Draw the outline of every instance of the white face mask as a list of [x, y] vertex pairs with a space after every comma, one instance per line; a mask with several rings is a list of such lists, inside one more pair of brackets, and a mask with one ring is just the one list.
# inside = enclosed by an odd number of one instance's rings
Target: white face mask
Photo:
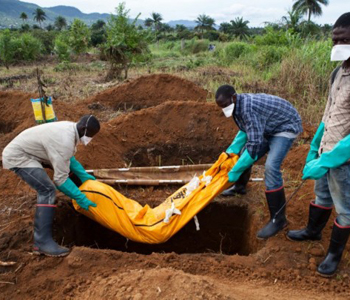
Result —
[[80, 140], [82, 144], [86, 146], [87, 144], [88, 146], [88, 144], [92, 139], [92, 138], [85, 135], [81, 137]]
[[225, 116], [226, 117], [228, 118], [232, 116], [234, 110], [235, 104], [233, 103], [228, 106], [222, 109], [223, 112]]
[[91, 114], [90, 116], [87, 120], [85, 127], [86, 127], [84, 134], [80, 139], [81, 143], [86, 146], [92, 139], [92, 137], [90, 137], [86, 136], [87, 130], [87, 126], [89, 121], [91, 117]]
[[345, 61], [349, 59], [350, 57], [350, 45], [346, 44], [342, 45], [336, 45], [332, 48], [331, 57], [331, 61]]

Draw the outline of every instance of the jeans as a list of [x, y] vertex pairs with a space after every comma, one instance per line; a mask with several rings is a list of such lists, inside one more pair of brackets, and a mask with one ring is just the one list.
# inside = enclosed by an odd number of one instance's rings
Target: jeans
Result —
[[56, 193], [56, 187], [47, 174], [44, 169], [40, 168], [12, 168], [11, 170], [15, 172], [19, 177], [27, 183], [34, 189], [37, 191], [37, 204], [48, 204], [52, 205], [55, 203]]
[[277, 136], [272, 136], [265, 139], [264, 140], [262, 147], [258, 154], [258, 159], [262, 158], [268, 152], [267, 159], [265, 165], [265, 182], [266, 190], [269, 191], [277, 189], [283, 186], [283, 181], [282, 174], [280, 169], [283, 161], [291, 147], [295, 139]]
[[315, 204], [326, 207], [332, 207], [334, 204], [337, 215], [337, 221], [339, 225], [344, 226], [350, 226], [350, 166], [348, 163], [337, 168], [331, 169], [321, 178], [315, 181], [315, 191], [316, 199]]

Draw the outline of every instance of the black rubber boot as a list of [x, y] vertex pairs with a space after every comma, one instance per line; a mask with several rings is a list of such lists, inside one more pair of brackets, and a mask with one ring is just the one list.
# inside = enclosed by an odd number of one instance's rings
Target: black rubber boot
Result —
[[287, 221], [285, 215], [285, 206], [275, 218], [276, 213], [280, 210], [285, 203], [285, 198], [284, 187], [273, 191], [266, 191], [266, 197], [270, 213], [270, 220], [265, 226], [265, 227], [260, 230], [257, 235], [257, 238], [262, 239], [267, 239], [275, 235], [287, 225]]
[[322, 263], [318, 266], [317, 273], [324, 277], [330, 277], [334, 275], [341, 260], [343, 252], [349, 237], [350, 233], [350, 226], [345, 227], [341, 226], [335, 221], [332, 232], [330, 243], [327, 254], [325, 258]]
[[58, 257], [65, 256], [69, 254], [69, 249], [59, 246], [52, 238], [52, 225], [53, 221], [54, 213], [56, 206], [47, 204], [38, 204], [36, 210], [34, 225], [34, 242], [33, 253], [38, 255], [43, 254], [49, 256], [54, 256]]
[[292, 241], [321, 240], [322, 236], [322, 231], [326, 225], [332, 211], [332, 208], [324, 207], [317, 205], [311, 201], [309, 209], [309, 218], [307, 227], [300, 230], [292, 230], [287, 233], [287, 238]]
[[246, 194], [246, 187], [249, 181], [251, 173], [252, 168], [251, 167], [247, 169], [246, 169], [232, 187], [229, 188], [222, 192], [221, 196], [234, 196], [238, 194], [242, 195]]

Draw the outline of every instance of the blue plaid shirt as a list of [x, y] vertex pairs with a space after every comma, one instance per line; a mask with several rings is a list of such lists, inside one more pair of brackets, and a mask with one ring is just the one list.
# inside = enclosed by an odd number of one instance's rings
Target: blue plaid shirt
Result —
[[295, 108], [287, 101], [279, 97], [267, 94], [237, 94], [237, 99], [234, 112], [233, 117], [238, 127], [247, 134], [247, 139], [246, 148], [252, 158], [256, 157], [260, 149], [265, 138], [283, 132], [290, 132], [296, 134], [303, 132], [301, 118]]

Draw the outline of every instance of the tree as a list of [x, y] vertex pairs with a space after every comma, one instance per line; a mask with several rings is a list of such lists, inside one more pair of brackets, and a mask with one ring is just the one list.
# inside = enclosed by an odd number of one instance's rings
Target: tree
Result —
[[22, 18], [22, 20], [24, 24], [25, 20], [29, 19], [28, 18], [27, 14], [24, 12], [23, 11], [20, 15], [21, 20]]
[[200, 32], [201, 36], [201, 38], [203, 38], [204, 30], [215, 30], [214, 25], [215, 27], [215, 20], [209, 16], [204, 14], [198, 16], [196, 21], [194, 21], [198, 24], [195, 28], [195, 30], [197, 30]]
[[61, 16], [58, 16], [55, 20], [54, 25], [57, 29], [57, 30], [61, 31], [62, 29], [67, 27], [67, 22], [65, 18]]
[[33, 12], [34, 17], [33, 19], [39, 23], [41, 29], [41, 23], [46, 20], [46, 14], [41, 8], [37, 8], [34, 13]]
[[144, 23], [145, 26], [153, 29], [155, 33], [156, 39], [158, 39], [158, 32], [160, 31], [162, 24], [161, 22], [163, 19], [161, 15], [161, 14], [153, 12], [152, 11], [151, 18], [147, 18]]
[[166, 38], [167, 34], [168, 34], [174, 31], [174, 30], [170, 25], [162, 23], [159, 29], [159, 35], [163, 34], [163, 38]]
[[56, 28], [51, 24], [48, 25], [48, 27], [47, 25], [45, 29], [48, 31], [52, 31]]
[[230, 34], [232, 30], [232, 26], [231, 24], [227, 22], [224, 22], [220, 24], [219, 31], [220, 31], [226, 34]]
[[282, 22], [287, 29], [291, 29], [295, 32], [299, 32], [300, 30], [299, 26], [301, 25], [302, 18], [302, 14], [300, 10], [297, 10], [293, 9], [288, 11], [287, 12], [287, 16], [283, 16], [282, 18]]
[[92, 46], [96, 47], [96, 46], [104, 44], [106, 41], [106, 23], [102, 20], [97, 20], [96, 22], [92, 24], [91, 29], [91, 42]]
[[192, 33], [191, 32], [186, 26], [181, 24], [177, 24], [175, 28], [176, 38], [179, 39], [190, 39], [192, 37]]
[[13, 61], [14, 57], [13, 45], [10, 30], [6, 29], [0, 35], [0, 59], [3, 63], [8, 70], [9, 66], [12, 61]]
[[97, 20], [96, 22], [91, 25], [91, 30], [95, 30], [96, 31], [104, 28], [106, 24], [103, 20]]
[[243, 38], [249, 35], [249, 26], [248, 28], [249, 21], [245, 20], [244, 22], [243, 17], [238, 17], [234, 19], [236, 20], [231, 20], [231, 31], [232, 35], [236, 37]]
[[148, 45], [150, 41], [149, 30], [138, 30], [136, 23], [140, 15], [140, 14], [131, 22], [129, 22], [129, 10], [126, 10], [125, 3], [120, 3], [116, 9], [116, 15], [111, 15], [106, 26], [107, 36], [104, 52], [110, 64], [110, 69], [107, 75], [108, 80], [118, 77], [120, 76], [123, 69], [125, 73], [124, 78], [126, 79], [128, 75], [128, 70], [132, 62], [142, 61], [146, 59], [149, 52]]
[[86, 51], [87, 50], [90, 39], [90, 33], [89, 29], [85, 23], [79, 19], [74, 19], [69, 31], [69, 37], [68, 42], [70, 47], [75, 54], [79, 55]]
[[322, 4], [326, 6], [329, 4], [329, 0], [294, 0], [295, 2], [293, 6], [293, 10], [298, 10], [303, 14], [307, 14], [308, 16], [308, 21], [309, 23], [311, 19], [311, 15], [317, 16], [321, 16], [322, 14], [322, 8], [320, 4]]

